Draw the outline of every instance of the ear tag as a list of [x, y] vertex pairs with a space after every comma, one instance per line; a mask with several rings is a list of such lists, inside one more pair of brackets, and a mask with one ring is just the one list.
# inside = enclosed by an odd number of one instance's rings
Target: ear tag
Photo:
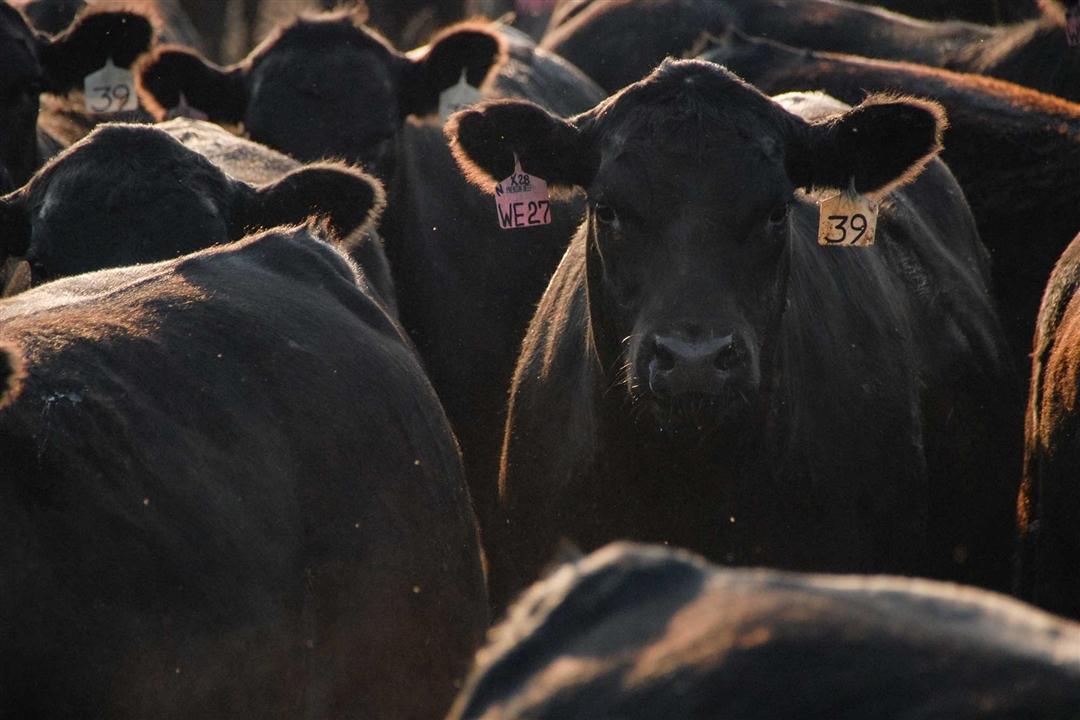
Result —
[[134, 74], [128, 69], [117, 67], [110, 58], [101, 69], [86, 76], [84, 82], [85, 108], [89, 112], [99, 114], [135, 110], [138, 106], [135, 90]]
[[523, 172], [519, 159], [514, 153], [514, 172], [495, 186], [495, 196], [499, 226], [503, 229], [512, 229], [533, 227], [551, 224], [550, 202], [546, 180]]
[[868, 197], [857, 193], [852, 182], [849, 188], [832, 196], [819, 200], [819, 217], [818, 240], [819, 245], [842, 247], [869, 246], [874, 244], [879, 204]]
[[463, 68], [459, 81], [442, 92], [439, 97], [439, 117], [444, 124], [451, 115], [480, 101], [482, 97], [481, 92], [467, 82], [465, 70]]

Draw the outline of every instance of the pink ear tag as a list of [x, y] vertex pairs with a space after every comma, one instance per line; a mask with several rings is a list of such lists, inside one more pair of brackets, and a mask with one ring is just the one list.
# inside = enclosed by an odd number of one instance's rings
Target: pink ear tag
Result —
[[551, 224], [550, 202], [546, 180], [523, 172], [519, 159], [514, 153], [514, 172], [495, 186], [495, 197], [499, 224], [501, 229], [512, 229], [533, 227]]

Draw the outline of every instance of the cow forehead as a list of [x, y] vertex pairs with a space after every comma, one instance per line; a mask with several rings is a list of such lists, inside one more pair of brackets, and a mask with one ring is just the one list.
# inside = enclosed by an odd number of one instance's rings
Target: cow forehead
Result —
[[[123, 188], [139, 188], [141, 194], [152, 194], [151, 188], [185, 189], [203, 192], [216, 190], [227, 183], [225, 175], [207, 159], [184, 146], [162, 131], [150, 127], [114, 125], [100, 128], [56, 159], [34, 178], [30, 191], [42, 209], [59, 198], [75, 199], [92, 195], [108, 195]], [[97, 188], [101, 193], [89, 192]]]

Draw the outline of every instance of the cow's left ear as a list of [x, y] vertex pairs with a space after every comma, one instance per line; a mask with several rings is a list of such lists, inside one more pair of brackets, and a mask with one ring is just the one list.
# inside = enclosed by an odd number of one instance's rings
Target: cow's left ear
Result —
[[550, 188], [586, 187], [594, 177], [598, 163], [574, 119], [565, 120], [528, 101], [499, 100], [486, 102], [452, 115], [443, 130], [450, 142], [453, 155], [466, 179], [488, 192], [494, 192], [495, 185], [515, 171], [514, 158], [516, 154], [523, 171], [545, 180]]
[[938, 103], [924, 99], [871, 96], [857, 106], [845, 112], [808, 125], [801, 125], [795, 140], [787, 150], [787, 173], [797, 187], [848, 188], [853, 182], [856, 192], [882, 195], [915, 179], [926, 165], [941, 150], [943, 133], [947, 125], [945, 111]]
[[373, 224], [378, 218], [385, 204], [385, 193], [379, 181], [355, 168], [340, 163], [324, 162], [305, 166], [290, 173], [275, 182], [256, 187], [238, 183], [239, 196], [234, 202], [232, 220], [234, 226], [239, 232], [260, 228], [300, 224], [312, 217], [325, 218], [339, 237], [344, 238], [356, 229]]
[[428, 115], [438, 110], [440, 93], [459, 82], [463, 70], [469, 84], [477, 88], [483, 87], [493, 73], [503, 62], [505, 55], [505, 44], [499, 36], [485, 27], [470, 25], [457, 25], [444, 31], [434, 38], [427, 53], [419, 60], [409, 60], [402, 76], [399, 100], [403, 115]]
[[39, 49], [43, 73], [43, 84], [46, 91], [62, 94], [81, 87], [86, 76], [100, 69], [110, 60], [119, 67], [131, 67], [137, 58], [150, 49], [154, 36], [153, 24], [146, 16], [133, 12], [92, 11], [82, 15], [66, 31], [52, 39], [39, 38]]

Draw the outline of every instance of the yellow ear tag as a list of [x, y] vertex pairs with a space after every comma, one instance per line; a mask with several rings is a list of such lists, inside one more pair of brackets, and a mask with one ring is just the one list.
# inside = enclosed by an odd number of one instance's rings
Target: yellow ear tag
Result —
[[465, 70], [463, 68], [459, 81], [442, 92], [439, 97], [439, 113], [441, 122], [445, 123], [451, 114], [468, 107], [481, 100], [482, 96], [481, 92], [467, 82]]
[[135, 110], [138, 105], [135, 89], [134, 74], [128, 69], [117, 67], [110, 58], [101, 69], [86, 76], [84, 82], [85, 108], [89, 112], [99, 114]]
[[825, 246], [848, 247], [874, 245], [879, 204], [868, 197], [857, 193], [851, 185], [848, 189], [819, 201], [819, 215], [818, 244]]

